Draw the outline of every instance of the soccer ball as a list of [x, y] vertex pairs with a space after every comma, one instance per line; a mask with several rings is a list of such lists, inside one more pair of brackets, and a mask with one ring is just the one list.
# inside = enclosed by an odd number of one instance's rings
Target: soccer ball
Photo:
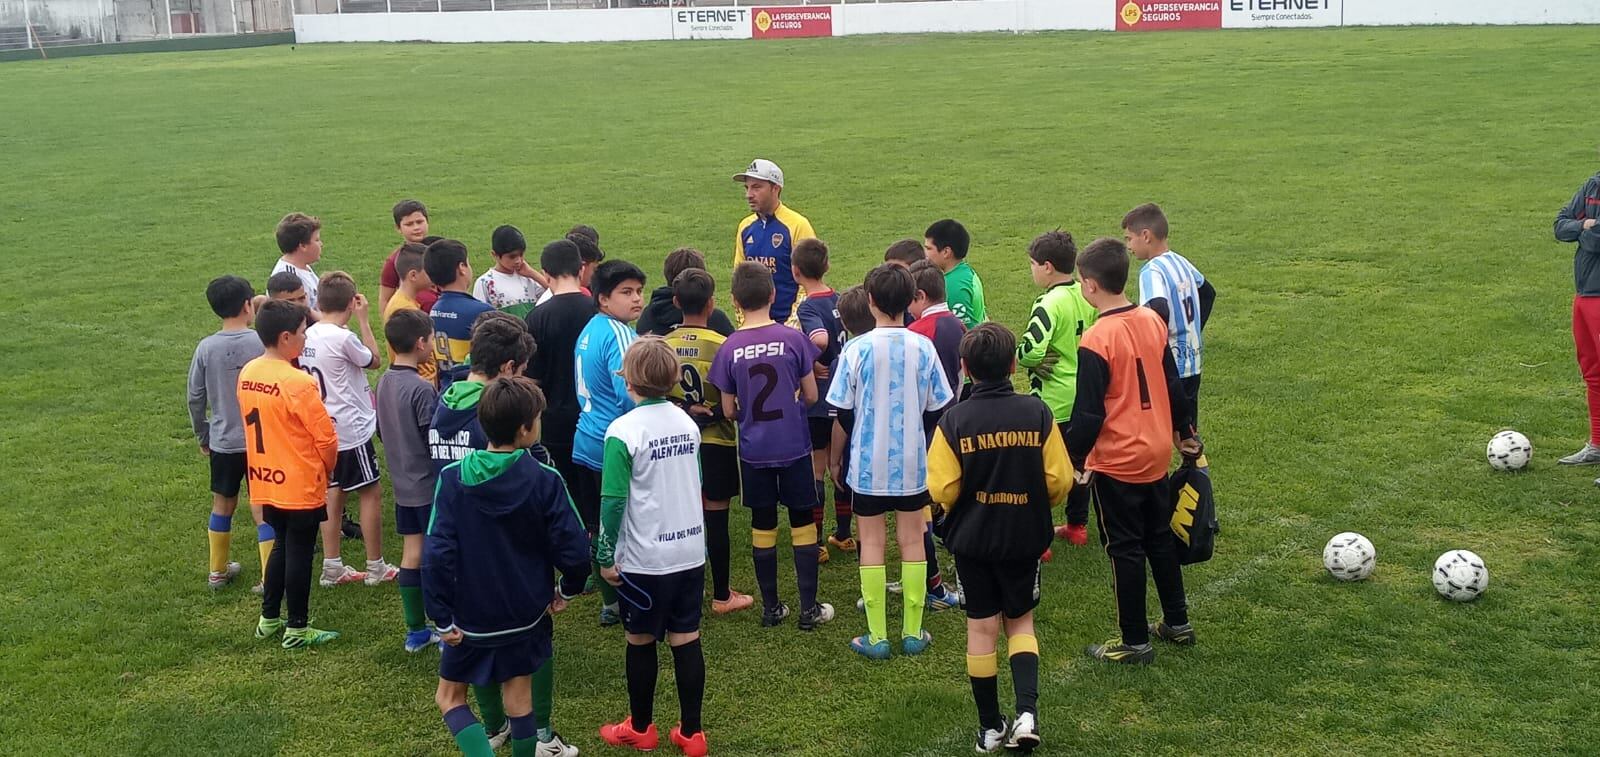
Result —
[[1376, 550], [1371, 541], [1362, 535], [1351, 532], [1344, 532], [1333, 537], [1324, 548], [1324, 566], [1332, 576], [1342, 581], [1355, 581], [1365, 579], [1371, 574], [1376, 562]]
[[1511, 430], [1504, 430], [1494, 435], [1489, 442], [1487, 448], [1487, 459], [1492, 468], [1497, 470], [1514, 471], [1526, 467], [1533, 452], [1531, 442], [1521, 433]]
[[1466, 550], [1452, 550], [1441, 555], [1435, 563], [1432, 579], [1434, 586], [1441, 596], [1454, 601], [1462, 602], [1476, 599], [1487, 587], [1489, 580], [1489, 573], [1482, 559], [1474, 553]]

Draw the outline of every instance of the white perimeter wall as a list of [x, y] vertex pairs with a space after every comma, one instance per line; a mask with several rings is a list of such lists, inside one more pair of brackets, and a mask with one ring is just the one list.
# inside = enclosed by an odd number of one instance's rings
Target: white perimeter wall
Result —
[[[641, 9], [295, 15], [294, 20], [297, 42], [384, 42], [391, 41], [480, 42], [528, 41], [549, 42], [659, 40], [674, 39], [673, 9]], [[831, 5], [833, 36], [894, 33], [1070, 30], [1111, 30], [1114, 26], [1117, 3], [1112, 0], [946, 0], [934, 2]], [[1342, 24], [1349, 26], [1436, 24], [1600, 24], [1600, 0], [1343, 0]], [[1339, 17], [1330, 15], [1329, 25], [1339, 25]]]

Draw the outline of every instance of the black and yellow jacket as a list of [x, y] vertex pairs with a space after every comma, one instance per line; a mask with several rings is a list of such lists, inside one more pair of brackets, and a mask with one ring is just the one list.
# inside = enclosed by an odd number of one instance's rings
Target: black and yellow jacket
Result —
[[1009, 380], [981, 382], [974, 386], [969, 398], [950, 407], [939, 421], [929, 454], [928, 488], [932, 500], [946, 508], [945, 543], [953, 554], [984, 560], [1024, 560], [1040, 558], [1053, 538], [1051, 507], [1064, 501], [1073, 482], [1064, 444], [1049, 407], [1036, 397], [1016, 394]]

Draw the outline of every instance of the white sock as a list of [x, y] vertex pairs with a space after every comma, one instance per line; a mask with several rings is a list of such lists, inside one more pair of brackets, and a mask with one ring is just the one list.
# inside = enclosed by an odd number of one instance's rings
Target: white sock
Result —
[[375, 560], [368, 560], [366, 564], [368, 572], [375, 572], [384, 570], [387, 567], [385, 563], [384, 559], [380, 558]]
[[342, 558], [330, 558], [332, 559], [325, 558], [323, 561], [323, 566], [324, 570], [343, 568]]

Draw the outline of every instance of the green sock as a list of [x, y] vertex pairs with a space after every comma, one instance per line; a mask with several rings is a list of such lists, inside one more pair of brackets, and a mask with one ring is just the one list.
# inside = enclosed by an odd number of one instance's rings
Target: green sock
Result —
[[507, 721], [499, 685], [481, 686], [473, 685], [472, 689], [477, 700], [480, 719], [486, 732], [492, 733], [497, 732], [506, 726]]
[[474, 723], [455, 734], [454, 739], [458, 747], [465, 757], [494, 757], [494, 752], [490, 745], [485, 728], [481, 723]]
[[865, 600], [870, 642], [875, 643], [886, 639], [887, 630], [886, 611], [886, 568], [882, 565], [867, 566], [863, 565], [859, 569], [862, 593]]
[[399, 592], [402, 603], [404, 621], [408, 631], [415, 631], [422, 630], [426, 623], [423, 603], [422, 590], [420, 586], [407, 586], [403, 585], [399, 587]]
[[540, 737], [545, 737], [550, 726], [551, 715], [553, 704], [553, 658], [549, 658], [532, 675], [532, 712]]
[[591, 561], [592, 576], [596, 579], [598, 583], [600, 596], [604, 605], [617, 605], [619, 601], [619, 596], [615, 588], [600, 576], [600, 567], [597, 562]]
[[903, 606], [903, 636], [917, 638], [921, 636], [926, 595], [927, 565], [926, 561], [908, 562], [902, 562], [902, 586], [906, 588], [902, 596]]
[[537, 757], [539, 740], [536, 736], [535, 738], [517, 739], [512, 739], [511, 742], [513, 757]]

